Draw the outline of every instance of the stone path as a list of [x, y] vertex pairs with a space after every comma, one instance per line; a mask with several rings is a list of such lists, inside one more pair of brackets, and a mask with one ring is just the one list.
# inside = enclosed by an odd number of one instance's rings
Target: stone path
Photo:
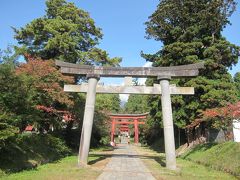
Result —
[[150, 172], [139, 158], [134, 150], [129, 145], [125, 144], [119, 144], [114, 151], [111, 159], [104, 169], [103, 170], [104, 172], [96, 179], [99, 180], [153, 180], [155, 179]]

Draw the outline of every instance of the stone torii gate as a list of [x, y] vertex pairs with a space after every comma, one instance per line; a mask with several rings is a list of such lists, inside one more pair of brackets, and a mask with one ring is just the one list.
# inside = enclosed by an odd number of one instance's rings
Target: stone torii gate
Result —
[[[138, 144], [139, 142], [139, 132], [138, 125], [141, 124], [145, 124], [145, 122], [141, 122], [138, 120], [142, 119], [146, 119], [148, 114], [149, 113], [146, 113], [142, 114], [111, 114], [109, 115], [112, 121], [111, 136], [111, 144], [114, 144], [114, 140], [115, 130], [117, 124], [127, 125], [127, 127], [130, 124], [134, 124], [134, 143]], [[127, 128], [123, 128], [123, 130], [128, 130], [128, 127]], [[129, 121], [127, 120], [131, 119], [134, 121]]]
[[[87, 165], [88, 156], [93, 122], [95, 103], [96, 92], [103, 93], [135, 94], [162, 94], [161, 99], [163, 119], [164, 133], [165, 150], [166, 158], [166, 168], [174, 170], [176, 169], [176, 162], [175, 147], [173, 123], [171, 101], [171, 94], [194, 94], [193, 88], [185, 87], [180, 87], [170, 86], [169, 82], [171, 78], [184, 77], [193, 77], [198, 75], [200, 68], [204, 68], [204, 64], [200, 63], [187, 65], [166, 67], [98, 67], [68, 63], [60, 61], [56, 61], [56, 65], [61, 67], [61, 72], [65, 74], [78, 75], [82, 75], [88, 77], [88, 85], [77, 85], [65, 86], [65, 90], [69, 92], [87, 92], [84, 116], [81, 136], [80, 143], [78, 165]], [[160, 82], [160, 86], [158, 85], [151, 87], [132, 86], [116, 87], [97, 86], [97, 83], [100, 77], [130, 77], [140, 77], [144, 78], [149, 77], [156, 77]]]

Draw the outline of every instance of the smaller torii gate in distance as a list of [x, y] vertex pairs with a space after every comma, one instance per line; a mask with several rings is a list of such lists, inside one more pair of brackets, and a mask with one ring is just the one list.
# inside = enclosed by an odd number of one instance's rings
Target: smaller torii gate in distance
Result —
[[[128, 129], [129, 124], [134, 124], [134, 143], [137, 144], [139, 143], [139, 132], [138, 125], [141, 124], [145, 124], [145, 122], [141, 121], [141, 122], [138, 120], [142, 119], [146, 119], [148, 114], [149, 113], [146, 113], [142, 114], [111, 114], [109, 115], [112, 121], [111, 132], [111, 144], [114, 144], [114, 138], [116, 126], [118, 124], [123, 125], [127, 125], [121, 128], [123, 129], [121, 130], [125, 131], [129, 131], [129, 127]], [[133, 120], [134, 121], [129, 121], [129, 120]]]
[[[88, 80], [88, 84], [82, 85], [73, 85], [67, 86], [65, 90], [69, 92], [87, 92], [83, 123], [80, 141], [78, 165], [87, 165], [89, 152], [93, 121], [95, 105], [96, 93], [106, 93], [129, 94], [161, 94], [162, 115], [164, 130], [164, 136], [166, 160], [166, 167], [169, 169], [176, 170], [176, 164], [175, 145], [173, 123], [171, 100], [171, 94], [194, 94], [194, 87], [181, 87], [171, 86], [169, 82], [171, 78], [189, 77], [193, 77], [198, 75], [199, 69], [204, 68], [204, 63], [199, 63], [186, 65], [166, 67], [97, 67], [63, 62], [61, 61], [56, 61], [56, 65], [61, 67], [61, 72], [65, 74], [78, 75], [86, 76]], [[143, 86], [143, 87], [132, 86], [114, 87], [109, 86], [107, 87], [101, 86], [97, 86], [97, 83], [100, 77], [139, 77], [137, 78], [156, 77], [160, 81], [160, 85], [156, 85], [152, 87]]]

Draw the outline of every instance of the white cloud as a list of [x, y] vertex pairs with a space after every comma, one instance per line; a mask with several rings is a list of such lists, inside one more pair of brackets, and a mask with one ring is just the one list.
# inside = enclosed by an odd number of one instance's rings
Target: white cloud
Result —
[[120, 100], [123, 102], [127, 102], [128, 100], [129, 94], [119, 94]]
[[152, 67], [152, 62], [147, 62], [142, 66], [145, 67]]
[[[145, 85], [145, 82], [147, 78], [138, 78], [138, 83], [141, 85]], [[152, 67], [152, 62], [147, 62], [142, 66], [145, 67]]]

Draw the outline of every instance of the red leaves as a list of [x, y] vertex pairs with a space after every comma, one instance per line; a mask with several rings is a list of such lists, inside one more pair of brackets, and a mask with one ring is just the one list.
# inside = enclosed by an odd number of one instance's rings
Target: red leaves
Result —
[[53, 113], [58, 111], [52, 107], [47, 107], [42, 105], [38, 105], [37, 104], [36, 109], [41, 110], [48, 113]]
[[58, 110], [52, 107], [48, 107], [41, 105], [37, 105], [36, 108], [37, 109], [52, 115], [60, 116], [62, 117], [64, 121], [70, 121], [74, 120], [73, 116], [71, 112], [62, 110]]
[[24, 55], [27, 59], [27, 63], [21, 64], [16, 70], [16, 74], [25, 76], [33, 87], [37, 89], [37, 91], [41, 93], [45, 93], [48, 97], [49, 98], [56, 102], [56, 101], [62, 104], [72, 105], [73, 101], [69, 98], [69, 95], [63, 92], [63, 87], [61, 86], [65, 83], [73, 84], [75, 78], [71, 77], [62, 75], [57, 69], [54, 63], [54, 61], [50, 60], [43, 60], [39, 58], [35, 58], [28, 55]]
[[237, 103], [233, 105], [229, 105], [229, 109], [230, 109], [232, 113], [232, 117], [235, 118], [240, 118], [240, 102]]
[[223, 117], [221, 118], [227, 117], [232, 119], [236, 118], [240, 118], [240, 102], [239, 102], [235, 104], [230, 104], [224, 107], [211, 109], [207, 109], [207, 110], [203, 112], [203, 118], [208, 119], [208, 118]]
[[53, 60], [43, 60], [39, 58], [32, 57], [26, 54], [25, 55], [26, 59], [27, 57], [27, 62], [20, 65], [16, 70], [16, 74], [22, 77], [31, 91], [28, 92], [32, 94], [32, 99], [34, 102], [34, 104], [39, 104], [35, 108], [45, 113], [47, 115], [44, 117], [56, 117], [61, 120], [70, 121], [74, 119], [72, 114], [68, 111], [64, 111], [60, 109], [66, 108], [64, 109], [69, 109], [74, 105], [73, 99], [70, 94], [65, 93], [63, 90], [63, 84], [68, 83], [72, 84], [74, 81], [74, 77], [65, 76], [60, 73], [55, 65]]
[[224, 107], [209, 109], [206, 110], [202, 112], [202, 117], [198, 119], [197, 119], [187, 126], [186, 127], [187, 129], [192, 128], [197, 126], [203, 122], [204, 121], [209, 121], [209, 119], [212, 123], [212, 126], [215, 128], [220, 129], [224, 129], [228, 128], [231, 124], [233, 119], [239, 119], [240, 117], [240, 102], [239, 102], [235, 104], [230, 104]]
[[54, 66], [54, 62], [50, 60], [45, 61], [39, 58], [35, 58], [28, 55], [25, 55], [25, 56], [27, 59], [27, 63], [21, 64], [19, 68], [16, 69], [16, 73], [19, 74], [25, 73], [25, 74], [33, 76], [37, 78], [44, 77], [45, 77], [49, 74], [55, 71], [56, 71]]
[[219, 113], [218, 113], [216, 109], [207, 109], [207, 110], [203, 112], [204, 116], [211, 118], [214, 117], [218, 116]]

